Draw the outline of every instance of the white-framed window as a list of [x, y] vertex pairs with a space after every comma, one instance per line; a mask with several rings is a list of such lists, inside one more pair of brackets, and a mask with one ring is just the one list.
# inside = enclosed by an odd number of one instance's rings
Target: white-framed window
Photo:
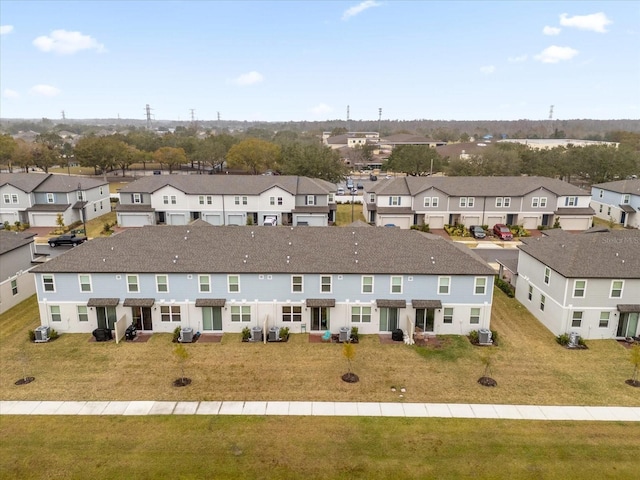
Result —
[[578, 197], [576, 196], [565, 197], [565, 206], [577, 206], [578, 202]]
[[544, 311], [545, 307], [546, 299], [545, 295], [541, 295], [540, 300], [540, 310], [543, 311]]
[[479, 324], [480, 322], [480, 312], [481, 308], [475, 307], [470, 309], [470, 324]]
[[87, 306], [78, 305], [77, 308], [77, 313], [78, 321], [81, 322], [88, 322], [88, 310]]
[[235, 196], [234, 201], [235, 205], [241, 205], [239, 204], [246, 205], [248, 204], [248, 197], [244, 196]]
[[17, 279], [12, 279], [11, 282], [11, 287], [12, 295], [14, 296], [18, 294], [18, 286]]
[[275, 206], [275, 197], [269, 197], [269, 201], [270, 205]]
[[283, 197], [277, 197], [277, 205], [281, 206], [282, 204], [283, 206]]
[[477, 295], [484, 295], [486, 292], [487, 278], [485, 277], [475, 277], [474, 286], [474, 294]]
[[11, 202], [16, 204], [19, 203], [18, 200], [18, 195], [16, 194], [11, 194]]
[[176, 205], [177, 203], [177, 197], [175, 195], [171, 195], [171, 203], [172, 205]]
[[161, 275], [156, 275], [156, 286], [157, 292], [168, 292], [169, 290], [168, 279], [168, 275], [164, 274], [159, 274]]
[[586, 280], [574, 280], [574, 284], [573, 295], [574, 298], [582, 298], [585, 296], [586, 288]]
[[532, 197], [532, 201], [531, 206], [533, 208], [538, 208], [540, 204], [540, 198], [538, 197]]
[[601, 203], [599, 206], [599, 213], [602, 213], [603, 209], [603, 205]]
[[392, 276], [390, 280], [390, 293], [394, 293], [401, 294], [403, 290], [403, 277], [401, 276]]
[[611, 207], [609, 206], [607, 210], [607, 215], [610, 216], [611, 214]]
[[374, 277], [372, 276], [362, 276], [361, 279], [361, 293], [365, 294], [368, 293], [373, 293], [374, 289]]
[[547, 197], [540, 197], [540, 208], [546, 208], [547, 204]]
[[292, 275], [291, 278], [291, 291], [295, 293], [302, 293], [303, 291], [303, 276], [299, 275]]
[[444, 295], [448, 295], [450, 292], [451, 277], [445, 276], [441, 276], [443, 277], [438, 277], [438, 294]]
[[138, 275], [128, 275], [126, 276], [127, 282], [127, 291], [131, 293], [134, 293], [139, 292], [139, 282]]
[[624, 281], [622, 280], [613, 280], [611, 286], [610, 298], [621, 298], [622, 296], [623, 289], [624, 285]]
[[320, 284], [321, 282], [320, 289], [321, 293], [331, 293], [332, 291], [332, 276], [330, 275], [322, 275], [320, 278]]
[[630, 202], [630, 194], [624, 194], [622, 198], [622, 204], [629, 204]]
[[475, 201], [475, 197], [460, 197], [459, 204], [460, 208], [470, 208], [474, 207]]
[[399, 196], [390, 196], [389, 199], [389, 205], [392, 206], [400, 206], [401, 204], [401, 197]]
[[199, 275], [198, 278], [199, 288], [199, 292], [204, 293], [210, 292], [211, 290], [211, 283], [210, 276], [208, 275]]
[[528, 300], [531, 301], [532, 301], [533, 293], [533, 286], [531, 285], [529, 285], [528, 290]]
[[77, 191], [76, 194], [77, 200], [80, 201], [84, 201], [86, 200], [86, 196], [84, 191]]
[[369, 195], [369, 203], [375, 203], [376, 199], [375, 194], [371, 193]]
[[608, 328], [609, 324], [610, 316], [610, 312], [606, 311], [604, 311], [600, 313], [599, 324], [599, 328]]
[[181, 322], [181, 307], [178, 305], [163, 305], [160, 307], [161, 315], [161, 322]]
[[163, 204], [168, 205], [169, 203], [169, 197], [168, 195], [164, 195], [163, 198]]
[[459, 202], [459, 206], [462, 208], [466, 208], [467, 204], [467, 197], [460, 197]]
[[282, 322], [301, 322], [302, 318], [302, 305], [283, 305], [282, 310]]
[[4, 195], [3, 193], [3, 201], [5, 204], [9, 204], [11, 203], [11, 199], [10, 194], [5, 193]]
[[495, 207], [499, 208], [506, 208], [510, 207], [511, 197], [496, 197]]
[[199, 203], [200, 205], [204, 205], [205, 203], [205, 197], [204, 195], [200, 195], [199, 198]]
[[142, 201], [142, 195], [139, 193], [136, 193], [132, 194], [132, 202], [135, 204], [140, 204]]
[[548, 285], [550, 284], [550, 269], [549, 267], [545, 267], [544, 272], [544, 282], [547, 286]]
[[306, 205], [308, 205], [312, 206], [316, 204], [315, 196], [313, 195], [307, 195], [306, 198]]
[[432, 197], [431, 200], [431, 205], [434, 209], [435, 208], [439, 206], [439, 197]]
[[55, 203], [55, 194], [53, 193], [47, 193], [46, 196], [47, 203]]
[[211, 195], [207, 195], [206, 197], [206, 201], [207, 205], [212, 205], [213, 203], [213, 197]]
[[571, 324], [572, 328], [580, 328], [582, 323], [583, 316], [583, 312], [581, 311], [576, 311], [572, 312], [572, 322]]
[[60, 306], [54, 305], [50, 305], [50, 311], [51, 321], [54, 322], [60, 322], [61, 320], [61, 315]]
[[99, 189], [99, 195], [103, 195], [104, 191], [104, 187], [102, 186], [100, 186]]
[[231, 319], [232, 322], [251, 322], [251, 306], [247, 306], [245, 305], [241, 306], [237, 305], [233, 305], [230, 307]]
[[439, 197], [425, 197], [424, 200], [424, 207], [428, 208], [431, 207], [438, 207], [439, 199]]
[[371, 310], [372, 310], [370, 306], [351, 306], [351, 323], [371, 323]]
[[451, 307], [446, 307], [444, 308], [443, 317], [443, 323], [446, 324], [452, 324], [453, 322], [453, 317], [454, 309]]
[[238, 275], [228, 275], [227, 278], [228, 288], [228, 292], [231, 293], [236, 293], [240, 292], [240, 280]]
[[44, 275], [42, 276], [43, 286], [43, 290], [46, 292], [55, 292], [55, 280], [53, 275]]
[[599, 198], [603, 198], [603, 194], [604, 192], [601, 188], [599, 191]]
[[78, 276], [79, 280], [80, 291], [83, 292], [92, 292], [91, 275], [87, 274], [81, 274]]

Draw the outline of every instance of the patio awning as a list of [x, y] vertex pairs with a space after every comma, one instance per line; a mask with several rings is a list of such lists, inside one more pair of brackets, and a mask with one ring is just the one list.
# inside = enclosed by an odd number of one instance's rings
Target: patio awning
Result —
[[376, 302], [377, 307], [388, 308], [406, 308], [406, 301], [404, 300], [381, 299], [377, 299]]
[[431, 309], [437, 309], [442, 308], [442, 304], [440, 300], [414, 300], [416, 299], [412, 300], [412, 308]]
[[114, 307], [118, 305], [120, 301], [119, 298], [90, 298], [87, 303], [87, 306], [92, 307]]
[[335, 307], [335, 299], [307, 299], [306, 302], [306, 306], [309, 307]]
[[640, 304], [620, 304], [616, 306], [618, 307], [617, 308], [620, 313], [636, 313], [636, 312], [640, 313]]
[[630, 205], [626, 204], [620, 204], [619, 206], [623, 212], [630, 214], [631, 213], [635, 213], [635, 209]]
[[222, 298], [221, 299], [217, 298], [202, 298], [196, 299], [195, 306], [198, 307], [224, 307], [226, 303], [226, 299]]
[[123, 306], [128, 307], [150, 307], [154, 305], [155, 299], [151, 298], [125, 298], [124, 303], [123, 301]]

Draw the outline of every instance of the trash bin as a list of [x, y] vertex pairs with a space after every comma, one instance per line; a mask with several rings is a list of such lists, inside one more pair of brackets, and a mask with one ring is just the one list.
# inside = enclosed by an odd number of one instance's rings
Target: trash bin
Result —
[[279, 339], [279, 330], [281, 330], [277, 327], [270, 327], [268, 335], [268, 341], [272, 342], [280, 340]]
[[400, 329], [396, 329], [392, 331], [392, 340], [395, 341], [403, 341], [404, 339], [404, 335], [402, 330]]
[[259, 342], [262, 341], [262, 328], [258, 326], [255, 326], [251, 328], [251, 341], [255, 342]]
[[128, 340], [133, 340], [137, 335], [137, 331], [136, 327], [133, 324], [128, 327], [127, 328], [125, 332], [125, 339]]
[[347, 327], [340, 327], [339, 332], [339, 341], [344, 343], [349, 341], [349, 328]]

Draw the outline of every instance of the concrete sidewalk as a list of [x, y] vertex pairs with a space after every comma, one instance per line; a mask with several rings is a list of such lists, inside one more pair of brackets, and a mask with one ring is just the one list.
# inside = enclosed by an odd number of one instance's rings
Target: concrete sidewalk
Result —
[[0, 415], [122, 415], [129, 416], [152, 415], [220, 415], [329, 416], [401, 417], [414, 418], [455, 418], [574, 421], [617, 421], [640, 422], [640, 407], [562, 406], [467, 404], [405, 403], [348, 402], [227, 401], [191, 402], [154, 401], [0, 401]]

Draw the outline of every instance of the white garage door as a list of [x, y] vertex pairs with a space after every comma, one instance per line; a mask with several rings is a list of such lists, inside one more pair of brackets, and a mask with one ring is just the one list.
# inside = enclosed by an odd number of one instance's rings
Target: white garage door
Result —
[[236, 225], [240, 226], [244, 224], [243, 215], [237, 215], [233, 214], [228, 216], [228, 225]]
[[444, 216], [429, 216], [426, 220], [425, 218], [425, 223], [429, 224], [430, 229], [443, 229], [444, 227], [445, 221]]
[[308, 216], [300, 215], [295, 217], [295, 222], [297, 226], [301, 222], [305, 222], [309, 226], [326, 226], [325, 217], [321, 216]]
[[186, 225], [186, 218], [184, 214], [168, 214], [168, 224], [171, 225]]
[[523, 225], [524, 228], [530, 230], [534, 230], [537, 228], [539, 220], [538, 217], [524, 217], [522, 221]]
[[204, 221], [213, 225], [222, 225], [221, 215], [217, 214], [206, 214], [202, 217]]
[[150, 225], [150, 223], [147, 215], [143, 215], [139, 214], [137, 215], [133, 214], [129, 214], [125, 215], [121, 214], [119, 223], [123, 227], [139, 227], [147, 225]]
[[410, 218], [406, 217], [384, 216], [379, 216], [380, 225], [384, 226], [385, 225], [392, 224], [403, 229], [409, 229], [411, 224]]
[[56, 226], [57, 214], [39, 214], [33, 213], [31, 216], [31, 226], [36, 227], [43, 227]]
[[465, 216], [463, 223], [464, 225], [468, 227], [472, 225], [481, 225], [479, 216]]
[[500, 223], [504, 223], [502, 217], [493, 217], [489, 216], [487, 220], [487, 224], [490, 230], [491, 229], [492, 229], [494, 225]]
[[560, 225], [563, 230], [582, 231], [588, 229], [590, 225], [589, 226], [590, 221], [589, 218], [582, 218], [560, 217]]

